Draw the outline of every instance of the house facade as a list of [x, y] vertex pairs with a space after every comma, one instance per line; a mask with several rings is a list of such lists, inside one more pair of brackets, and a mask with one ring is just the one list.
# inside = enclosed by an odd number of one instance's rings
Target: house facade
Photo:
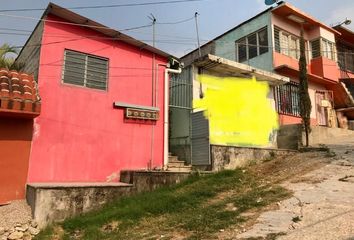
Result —
[[[175, 106], [183, 99], [191, 104], [188, 108], [174, 107], [170, 109], [171, 118], [170, 139], [170, 151], [181, 159], [201, 169], [212, 170], [220, 170], [225, 168], [224, 159], [233, 158], [225, 164], [230, 168], [238, 167], [248, 163], [249, 158], [257, 157], [250, 154], [241, 161], [237, 159], [239, 148], [276, 148], [276, 131], [278, 127], [278, 118], [275, 107], [272, 88], [290, 82], [289, 78], [241, 63], [210, 54], [190, 60], [186, 58], [185, 66], [179, 79], [170, 87], [171, 103]], [[191, 87], [190, 93], [185, 96], [180, 95], [186, 87], [183, 82], [189, 83]], [[233, 156], [224, 156], [229, 154], [230, 152]]]
[[143, 169], [162, 168], [164, 164], [164, 112], [164, 98], [165, 78], [170, 55], [130, 37], [56, 5], [50, 4], [16, 61], [26, 63], [26, 71], [31, 72], [36, 76], [42, 99], [42, 114], [34, 122], [34, 130], [29, 163], [28, 183], [41, 182], [94, 182], [117, 181], [121, 169]]

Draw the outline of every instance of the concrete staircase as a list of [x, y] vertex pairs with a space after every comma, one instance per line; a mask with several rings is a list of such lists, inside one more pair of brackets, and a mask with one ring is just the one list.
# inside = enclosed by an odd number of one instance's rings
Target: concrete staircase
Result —
[[169, 161], [167, 165], [167, 171], [176, 172], [191, 172], [192, 170], [192, 166], [190, 165], [186, 165], [184, 161], [180, 161], [177, 156], [172, 156], [170, 152], [169, 155]]

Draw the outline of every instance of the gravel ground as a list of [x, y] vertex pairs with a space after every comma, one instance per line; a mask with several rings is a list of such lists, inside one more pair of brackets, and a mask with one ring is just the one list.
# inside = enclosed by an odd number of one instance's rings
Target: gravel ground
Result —
[[25, 200], [18, 200], [16, 201], [12, 201], [9, 205], [1, 206], [0, 207], [0, 227], [6, 228], [10, 228], [14, 226], [17, 222], [18, 223], [22, 224], [27, 223], [32, 219], [31, 216], [31, 210], [29, 206], [27, 204]]
[[284, 240], [295, 240], [299, 239], [312, 240], [354, 240], [354, 138], [339, 138], [333, 140], [328, 146], [331, 150], [331, 162], [325, 166], [310, 173], [284, 183], [283, 186], [293, 191], [295, 196], [279, 203], [279, 209], [271, 211], [265, 212], [257, 219], [257, 223], [245, 232], [237, 236], [236, 239], [261, 238], [265, 238], [271, 234], [285, 233], [285, 236], [280, 236], [275, 239]]

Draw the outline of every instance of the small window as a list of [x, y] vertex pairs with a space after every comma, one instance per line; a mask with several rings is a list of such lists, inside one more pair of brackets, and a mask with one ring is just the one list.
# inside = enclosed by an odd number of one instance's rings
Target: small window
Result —
[[108, 64], [108, 60], [104, 58], [99, 57], [92, 55], [77, 52], [69, 50], [65, 50], [64, 62], [63, 71], [63, 83], [65, 83], [91, 88], [103, 90], [107, 90]]

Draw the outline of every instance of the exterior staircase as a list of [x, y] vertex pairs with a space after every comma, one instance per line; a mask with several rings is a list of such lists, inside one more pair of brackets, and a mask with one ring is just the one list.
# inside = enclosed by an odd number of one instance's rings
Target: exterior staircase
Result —
[[183, 161], [178, 160], [178, 157], [176, 156], [171, 155], [171, 153], [169, 153], [169, 161], [167, 165], [167, 171], [176, 172], [191, 172], [192, 170], [192, 166], [190, 165], [185, 165], [187, 164]]

